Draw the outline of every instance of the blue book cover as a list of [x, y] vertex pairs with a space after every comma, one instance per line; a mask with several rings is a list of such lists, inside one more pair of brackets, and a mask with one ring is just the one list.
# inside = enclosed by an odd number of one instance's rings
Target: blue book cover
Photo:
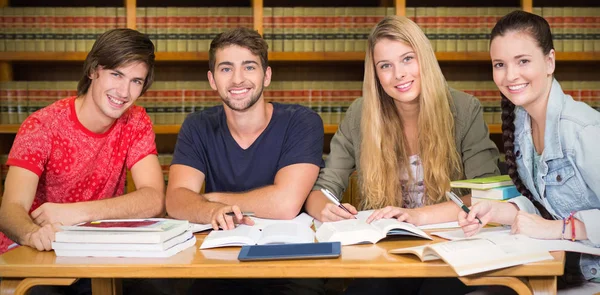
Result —
[[521, 195], [514, 185], [506, 186], [494, 188], [486, 190], [480, 190], [472, 189], [472, 198], [486, 199], [499, 200], [505, 200], [513, 198]]

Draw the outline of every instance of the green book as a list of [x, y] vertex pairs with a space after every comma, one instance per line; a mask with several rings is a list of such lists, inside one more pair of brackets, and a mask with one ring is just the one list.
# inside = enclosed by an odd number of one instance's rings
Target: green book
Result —
[[512, 181], [508, 175], [502, 175], [498, 176], [482, 178], [472, 179], [467, 180], [451, 181], [451, 187], [456, 188], [468, 188], [472, 189], [485, 190], [498, 187], [513, 185]]

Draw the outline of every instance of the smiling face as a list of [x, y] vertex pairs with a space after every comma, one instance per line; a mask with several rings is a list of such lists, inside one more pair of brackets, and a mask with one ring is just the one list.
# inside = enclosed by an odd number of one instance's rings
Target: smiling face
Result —
[[544, 101], [548, 94], [552, 81], [552, 76], [555, 66], [554, 50], [550, 50], [549, 54], [545, 55], [534, 39], [526, 32], [510, 31], [502, 36], [498, 36], [492, 40], [490, 50], [493, 68], [493, 78], [495, 83], [499, 89], [514, 105], [526, 107], [537, 102]]
[[91, 97], [97, 111], [94, 113], [102, 117], [97, 121], [113, 121], [119, 118], [139, 97], [143, 89], [145, 80], [148, 73], [148, 68], [146, 64], [142, 62], [132, 62], [114, 69], [105, 69], [100, 66], [90, 75], [91, 83], [88, 91], [86, 95]]
[[217, 91], [225, 105], [231, 109], [237, 111], [244, 111], [250, 109], [258, 100], [262, 98], [263, 89], [270, 84], [271, 76], [271, 70], [269, 66], [263, 73], [260, 57], [254, 54], [246, 48], [235, 45], [231, 45], [217, 50], [215, 54], [215, 68], [214, 73], [208, 71], [208, 78], [212, 89]]
[[421, 88], [420, 71], [417, 56], [412, 47], [403, 42], [384, 38], [378, 40], [374, 48], [373, 55], [374, 62], [378, 79], [384, 90], [397, 103], [410, 103], [408, 104], [418, 103], [417, 99], [421, 92]]

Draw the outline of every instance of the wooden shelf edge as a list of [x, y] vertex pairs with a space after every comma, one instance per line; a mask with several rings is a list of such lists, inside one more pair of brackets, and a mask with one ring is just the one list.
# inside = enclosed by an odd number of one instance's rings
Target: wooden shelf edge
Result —
[[[154, 125], [153, 127], [155, 134], [176, 134], [179, 132], [181, 125]], [[0, 125], [0, 134], [13, 134], [17, 133], [19, 126], [18, 124], [11, 124], [9, 125]], [[324, 124], [324, 134], [334, 134], [338, 128], [338, 124]], [[490, 124], [488, 126], [490, 134], [501, 134], [501, 124]]]
[[18, 124], [0, 124], [0, 134], [16, 134], [18, 130], [20, 125]]
[[[292, 62], [297, 61], [314, 62], [323, 61], [364, 61], [365, 56], [365, 52], [269, 52], [269, 60], [272, 61]], [[0, 52], [0, 61], [84, 61], [88, 52]], [[490, 57], [488, 52], [437, 52], [436, 56], [439, 62], [466, 62], [473, 61], [482, 62], [489, 61]], [[156, 52], [156, 61], [163, 62], [188, 62], [201, 61], [203, 62], [208, 60], [208, 52]], [[573, 62], [584, 61], [600, 61], [600, 52], [556, 52], [557, 61]]]
[[153, 129], [156, 134], [178, 134], [180, 129], [181, 125], [155, 125], [154, 124]]
[[488, 126], [490, 135], [491, 134], [502, 134], [501, 124], [489, 124]]

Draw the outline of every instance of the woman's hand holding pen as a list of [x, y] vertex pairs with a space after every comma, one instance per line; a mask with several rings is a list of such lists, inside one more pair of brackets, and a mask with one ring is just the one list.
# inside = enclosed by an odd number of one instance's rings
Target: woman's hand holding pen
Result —
[[353, 216], [358, 213], [355, 207], [348, 203], [341, 204], [351, 213], [346, 212], [341, 208], [330, 202], [327, 202], [325, 206], [321, 212], [321, 222], [327, 222], [338, 221], [346, 219], [351, 219], [356, 218]]
[[[494, 203], [489, 201], [480, 201], [470, 207], [470, 211], [468, 214], [462, 210], [459, 211], [458, 216], [458, 223], [461, 227], [466, 237], [474, 235], [493, 218], [495, 214]], [[479, 220], [476, 219], [478, 216]], [[481, 222], [480, 224], [479, 219]]]
[[381, 209], [376, 210], [368, 217], [366, 222], [370, 223], [375, 220], [384, 219], [394, 218], [398, 220], [398, 221], [410, 223], [418, 226], [423, 224], [423, 220], [424, 218], [423, 213], [415, 209], [409, 209], [392, 206], [388, 206]]

